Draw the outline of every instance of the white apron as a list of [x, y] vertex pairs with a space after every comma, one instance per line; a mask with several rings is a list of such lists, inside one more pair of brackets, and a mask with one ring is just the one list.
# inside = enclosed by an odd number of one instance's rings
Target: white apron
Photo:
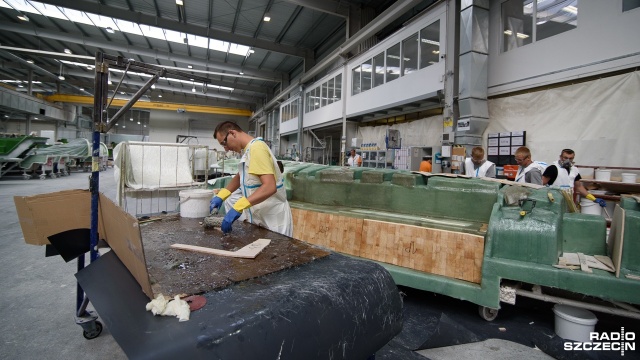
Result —
[[[249, 208], [242, 211], [246, 216], [247, 221], [287, 236], [291, 237], [293, 233], [293, 223], [291, 210], [287, 200], [285, 188], [283, 184], [283, 177], [279, 170], [276, 159], [270, 151], [271, 156], [276, 174], [276, 193], [264, 201]], [[249, 149], [255, 141], [263, 141], [257, 137], [251, 141], [243, 155], [239, 164], [240, 186], [243, 196], [247, 198], [257, 190], [262, 184], [259, 177], [248, 173], [250, 161], [250, 153]]]
[[471, 158], [466, 158], [465, 163], [465, 175], [473, 177], [485, 177], [486, 175], [487, 170], [493, 165], [495, 165], [493, 163], [489, 161], [485, 161], [479, 168], [475, 169], [474, 170], [475, 165], [472, 160]]
[[523, 170], [521, 166], [519, 166], [518, 171], [516, 175], [515, 182], [518, 182], [525, 183], [525, 175], [531, 170], [535, 168], [539, 169], [543, 174], [546, 168], [547, 164], [543, 162], [533, 161], [532, 163]]

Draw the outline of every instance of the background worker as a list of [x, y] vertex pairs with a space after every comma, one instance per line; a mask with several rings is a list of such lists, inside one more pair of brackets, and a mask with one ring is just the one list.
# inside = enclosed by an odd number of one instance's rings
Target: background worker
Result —
[[528, 183], [542, 185], [542, 174], [547, 165], [545, 162], [531, 161], [531, 153], [528, 147], [520, 146], [514, 155], [515, 160], [519, 167], [515, 178], [515, 182]]
[[465, 159], [464, 166], [465, 171], [465, 175], [473, 177], [483, 177], [496, 178], [496, 173], [495, 164], [492, 162], [484, 159], [484, 149], [481, 147], [474, 147], [471, 153], [471, 157]]
[[606, 202], [602, 199], [597, 198], [588, 192], [588, 191], [581, 182], [581, 176], [577, 167], [573, 166], [575, 157], [575, 152], [571, 149], [562, 149], [559, 160], [552, 163], [552, 165], [548, 166], [543, 173], [542, 180], [543, 185], [547, 185], [560, 188], [571, 188], [571, 189], [587, 199], [597, 203], [602, 207], [606, 207]]
[[432, 172], [432, 157], [430, 156], [423, 156], [419, 169], [420, 172]]
[[293, 220], [283, 184], [283, 176], [278, 167], [276, 159], [264, 141], [260, 138], [255, 138], [245, 132], [235, 123], [227, 121], [218, 125], [214, 131], [214, 137], [227, 151], [231, 150], [242, 154], [237, 173], [225, 189], [220, 190], [212, 199], [210, 203], [210, 211], [220, 208], [225, 200], [237, 189], [241, 189], [242, 196], [226, 214], [221, 227], [224, 233], [232, 231], [232, 225], [244, 212], [247, 221], [287, 236], [292, 236], [293, 230]]
[[362, 157], [358, 154], [356, 154], [356, 150], [355, 149], [351, 149], [349, 158], [347, 160], [348, 166], [353, 167], [361, 167], [362, 165]]

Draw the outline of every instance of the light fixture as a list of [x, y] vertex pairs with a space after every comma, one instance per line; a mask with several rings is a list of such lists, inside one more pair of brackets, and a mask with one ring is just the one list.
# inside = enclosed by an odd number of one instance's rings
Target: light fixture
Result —
[[112, 85], [113, 84], [111, 80], [108, 80], [108, 85]]
[[25, 87], [21, 84], [18, 84], [19, 89], [20, 88], [21, 88]]
[[438, 54], [441, 52], [438, 50], [433, 50], [432, 53], [434, 54]]
[[574, 6], [567, 6], [562, 9], [563, 10], [573, 14], [577, 14], [578, 12], [578, 8]]
[[162, 94], [159, 94], [158, 97], [161, 98], [162, 98]]
[[125, 95], [126, 93], [127, 92], [121, 91], [120, 94]]
[[137, 123], [139, 126], [141, 124], [139, 120]]
[[151, 89], [155, 89], [156, 87], [154, 83], [152, 86], [151, 84]]
[[30, 59], [28, 59], [27, 62], [31, 64], [34, 64], [34, 60]]
[[115, 32], [113, 28], [109, 27], [108, 26], [105, 30], [109, 33], [113, 34]]
[[269, 22], [271, 19], [270, 13], [266, 12], [268, 13], [265, 13], [263, 20], [266, 22]]
[[196, 91], [196, 89], [195, 84], [192, 89], [192, 92], [195, 93]]
[[249, 53], [253, 53], [256, 51], [252, 48], [250, 48], [249, 51]]
[[58, 79], [61, 80], [65, 80], [65, 78], [63, 74], [63, 71], [62, 62], [60, 62], [60, 67]]
[[29, 19], [26, 15], [22, 14], [20, 15], [18, 15], [17, 18], [23, 21], [24, 21], [28, 22], [29, 20]]
[[34, 120], [38, 120], [39, 118], [38, 117], [34, 117]]
[[83, 91], [86, 90], [82, 87], [78, 89], [81, 91]]
[[184, 1], [182, 0], [176, 0], [176, 5], [181, 6], [185, 5], [184, 4]]
[[64, 49], [64, 53], [68, 54], [72, 54], [72, 51], [70, 49], [66, 48]]
[[123, 124], [122, 128], [126, 128], [125, 124], [124, 126]]
[[245, 74], [241, 71], [240, 73], [239, 71], [239, 75], [243, 75]]
[[194, 67], [191, 65], [187, 65], [188, 69], [192, 69]]

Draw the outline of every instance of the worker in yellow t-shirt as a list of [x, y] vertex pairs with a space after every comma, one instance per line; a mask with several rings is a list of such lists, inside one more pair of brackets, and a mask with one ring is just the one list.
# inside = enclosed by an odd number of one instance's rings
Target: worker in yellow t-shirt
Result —
[[432, 157], [430, 156], [424, 156], [419, 168], [419, 171], [422, 172], [432, 172]]
[[225, 200], [236, 190], [240, 188], [243, 196], [237, 200], [225, 217], [221, 226], [223, 232], [227, 233], [232, 230], [232, 225], [244, 212], [247, 221], [264, 227], [287, 236], [292, 236], [293, 230], [292, 214], [286, 196], [282, 173], [279, 168], [275, 157], [265, 142], [260, 138], [255, 138], [245, 132], [235, 123], [227, 121], [218, 125], [214, 131], [214, 138], [224, 147], [225, 151], [231, 150], [243, 154], [238, 167], [238, 173], [232, 179], [225, 189], [220, 190], [212, 199], [210, 205], [210, 210], [213, 211], [220, 208]]

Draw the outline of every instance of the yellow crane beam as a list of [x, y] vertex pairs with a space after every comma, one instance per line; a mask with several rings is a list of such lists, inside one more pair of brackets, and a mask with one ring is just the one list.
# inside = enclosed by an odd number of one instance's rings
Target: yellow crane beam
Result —
[[[181, 109], [187, 112], [191, 112], [215, 114], [225, 115], [244, 116], [249, 117], [253, 114], [251, 110], [232, 108], [198, 105], [171, 103], [142, 101], [138, 101], [131, 107], [139, 109], [148, 109], [174, 111]], [[93, 105], [94, 103], [94, 98], [90, 96], [73, 95], [63, 94], [57, 94], [44, 97], [45, 101]], [[119, 107], [124, 106], [128, 100], [120, 99], [114, 99], [110, 106]]]

